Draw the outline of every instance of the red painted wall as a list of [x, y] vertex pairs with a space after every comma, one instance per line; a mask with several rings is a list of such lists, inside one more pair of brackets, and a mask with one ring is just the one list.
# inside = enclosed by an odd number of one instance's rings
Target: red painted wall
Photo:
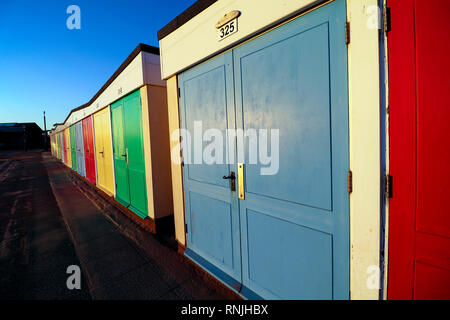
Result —
[[96, 184], [95, 157], [95, 153], [93, 137], [93, 130], [92, 115], [82, 120], [83, 133], [84, 145], [85, 163], [86, 169], [86, 177], [91, 183]]
[[391, 9], [392, 28], [388, 35], [389, 77], [390, 163], [390, 173], [393, 177], [393, 196], [390, 200], [388, 293], [388, 299], [450, 299], [450, 206], [448, 200], [450, 196], [450, 106], [447, 97], [447, 92], [450, 87], [450, 44], [448, 37], [450, 26], [450, 0], [389, 0], [388, 5]]

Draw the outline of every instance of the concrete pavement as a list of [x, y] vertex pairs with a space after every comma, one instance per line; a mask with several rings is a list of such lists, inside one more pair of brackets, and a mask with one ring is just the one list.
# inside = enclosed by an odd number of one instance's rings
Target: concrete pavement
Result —
[[[235, 298], [232, 294], [200, 272], [166, 244], [134, 224], [121, 212], [69, 169], [46, 153], [27, 153], [6, 157], [0, 155], [0, 255], [0, 298], [33, 299], [218, 299]], [[70, 265], [79, 265], [82, 271], [82, 290], [69, 290], [66, 286], [66, 268]]]

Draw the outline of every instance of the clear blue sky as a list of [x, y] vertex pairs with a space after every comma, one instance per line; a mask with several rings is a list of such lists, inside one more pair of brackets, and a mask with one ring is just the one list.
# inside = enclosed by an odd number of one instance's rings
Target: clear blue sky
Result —
[[[140, 42], [158, 47], [157, 31], [192, 4], [196, 0], [78, 0], [30, 1], [2, 0], [0, 6], [0, 122], [35, 122], [43, 128], [43, 109], [47, 116], [47, 130], [55, 123], [64, 121], [71, 109], [88, 102]], [[66, 13], [67, 6], [77, 4], [81, 10], [81, 30], [69, 30], [66, 26], [66, 20], [70, 15]]]

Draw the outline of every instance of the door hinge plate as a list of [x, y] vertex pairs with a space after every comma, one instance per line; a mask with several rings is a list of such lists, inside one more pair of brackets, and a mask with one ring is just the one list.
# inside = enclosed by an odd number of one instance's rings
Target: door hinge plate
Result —
[[185, 225], [185, 234], [189, 233], [188, 232], [188, 228], [186, 223]]
[[393, 179], [391, 175], [386, 175], [385, 180], [385, 192], [386, 198], [390, 199], [391, 198], [393, 197], [393, 186], [392, 182]]
[[350, 44], [350, 22], [346, 21], [345, 24], [345, 41], [346, 45]]
[[350, 169], [348, 172], [348, 193], [351, 194], [353, 190], [353, 181], [352, 172]]

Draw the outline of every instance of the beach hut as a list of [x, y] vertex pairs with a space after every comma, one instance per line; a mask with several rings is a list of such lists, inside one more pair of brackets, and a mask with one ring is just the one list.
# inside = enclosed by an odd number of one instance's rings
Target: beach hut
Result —
[[[245, 298], [292, 299], [379, 299], [381, 292], [380, 281], [384, 262], [380, 260], [381, 208], [382, 155], [381, 151], [380, 108], [384, 107], [380, 86], [383, 81], [380, 66], [382, 48], [379, 20], [383, 11], [376, 0], [347, 0], [323, 1], [303, 0], [273, 1], [249, 0], [245, 1], [199, 0], [159, 31], [163, 79], [167, 80], [171, 149], [182, 146], [182, 152], [172, 152], [172, 178], [176, 235], [180, 251], [202, 269]], [[368, 273], [373, 272], [375, 279], [368, 285]]]

